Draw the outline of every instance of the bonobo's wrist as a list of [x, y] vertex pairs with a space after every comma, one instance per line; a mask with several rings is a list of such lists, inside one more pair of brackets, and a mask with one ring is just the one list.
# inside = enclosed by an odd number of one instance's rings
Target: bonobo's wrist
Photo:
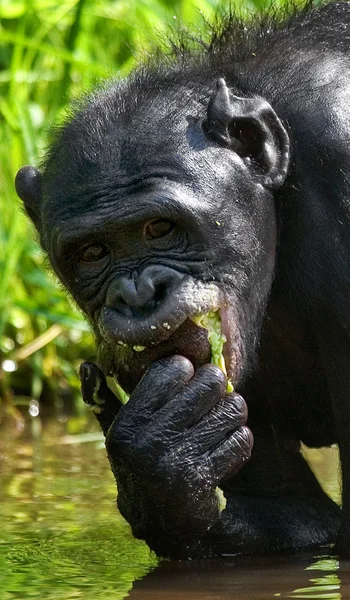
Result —
[[226, 538], [224, 522], [220, 513], [215, 523], [206, 530], [201, 536], [195, 535], [193, 531], [180, 535], [174, 526], [172, 531], [165, 535], [161, 535], [150, 532], [144, 538], [151, 550], [155, 552], [158, 556], [177, 560], [204, 559], [213, 558], [221, 556], [224, 551], [225, 546], [222, 542]]
[[137, 481], [133, 490], [130, 489], [130, 480], [128, 486], [124, 487], [122, 477], [118, 482], [118, 496], [117, 503], [120, 512], [130, 525], [134, 536], [145, 541], [159, 556], [170, 556], [180, 558], [190, 557], [193, 553], [201, 538], [205, 537], [207, 533], [220, 520], [220, 512], [217, 497], [215, 490], [205, 493], [201, 490], [194, 490], [192, 494], [188, 490], [170, 493], [160, 486], [152, 485], [148, 482]]
[[151, 535], [146, 538], [145, 540], [150, 549], [157, 554], [158, 557], [163, 558], [167, 558], [175, 560], [185, 560], [210, 558], [214, 556], [214, 553], [210, 545], [206, 542], [203, 543], [202, 539], [194, 538], [179, 538], [175, 531], [172, 537], [159, 537]]

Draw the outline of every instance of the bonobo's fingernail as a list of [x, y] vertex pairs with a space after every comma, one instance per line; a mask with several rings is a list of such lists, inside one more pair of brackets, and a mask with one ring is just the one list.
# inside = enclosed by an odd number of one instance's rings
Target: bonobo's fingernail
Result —
[[192, 377], [194, 373], [194, 369], [193, 365], [189, 359], [184, 356], [180, 355], [174, 355], [174, 356], [163, 359], [159, 361], [168, 366], [172, 366], [182, 370], [184, 373], [188, 374]]
[[86, 382], [90, 380], [95, 380], [100, 378], [100, 374], [98, 369], [96, 365], [94, 363], [84, 362], [85, 363], [81, 363], [79, 372], [80, 378], [82, 382]]
[[82, 382], [88, 379], [90, 376], [91, 371], [90, 366], [88, 363], [81, 363], [79, 370], [79, 375], [80, 379]]
[[195, 374], [195, 378], [197, 378], [204, 382], [206, 381], [212, 384], [217, 383], [224, 388], [223, 390], [225, 394], [227, 386], [227, 377], [225, 374], [218, 366], [211, 363], [207, 363], [198, 369]]

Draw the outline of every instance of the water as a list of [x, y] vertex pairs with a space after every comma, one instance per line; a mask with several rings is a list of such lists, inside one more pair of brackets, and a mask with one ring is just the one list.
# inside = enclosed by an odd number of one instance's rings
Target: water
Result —
[[0, 495], [1, 517], [0, 542], [0, 600], [31, 599], [66, 600], [81, 598], [85, 600], [114, 599], [124, 598], [132, 586], [133, 581], [145, 575], [157, 564], [157, 560], [144, 543], [133, 540], [126, 523], [117, 512], [115, 506], [116, 490], [99, 434], [93, 430], [88, 432], [90, 436], [76, 434], [82, 427], [78, 420], [71, 420], [64, 425], [54, 421], [46, 423], [41, 432], [27, 430], [19, 438], [9, 434], [4, 440], [4, 432], [0, 432]]
[[[305, 598], [350, 599], [350, 562], [339, 560], [327, 554], [327, 549], [312, 554], [284, 555], [269, 557], [235, 557], [226, 560], [202, 561], [159, 562], [144, 543], [133, 539], [127, 525], [115, 508], [115, 486], [104, 451], [102, 440], [93, 422], [85, 419], [71, 419], [65, 422], [49, 419], [41, 429], [39, 418], [32, 418], [21, 434], [10, 421], [0, 431], [0, 495], [1, 517], [0, 542], [0, 600], [70, 600], [77, 599], [92, 600], [129, 598], [135, 600], [261, 600], [277, 598]], [[339, 496], [337, 455], [335, 450], [323, 452], [317, 450], [310, 453], [313, 465], [328, 491], [334, 497]]]

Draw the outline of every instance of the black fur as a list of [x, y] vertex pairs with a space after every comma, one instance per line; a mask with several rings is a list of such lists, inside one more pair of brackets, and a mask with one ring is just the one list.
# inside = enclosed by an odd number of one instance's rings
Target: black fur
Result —
[[[93, 324], [99, 352], [99, 364], [106, 376], [116, 376], [132, 397], [122, 409], [107, 390], [103, 373], [94, 364], [81, 367], [84, 401], [98, 405], [97, 416], [105, 433], [108, 454], [118, 485], [118, 506], [137, 534], [160, 554], [183, 557], [280, 550], [336, 542], [338, 552], [350, 551], [350, 304], [350, 4], [333, 2], [316, 8], [312, 4], [251, 18], [249, 24], [231, 13], [212, 29], [209, 41], [184, 37], [169, 54], [160, 53], [125, 81], [112, 83], [77, 105], [67, 123], [57, 131], [40, 173], [25, 167], [17, 176], [17, 189], [35, 223], [55, 271]], [[299, 451], [300, 442], [317, 447], [339, 443], [343, 477], [343, 515], [321, 489]], [[229, 374], [237, 393], [225, 394], [226, 381], [219, 369], [205, 365], [211, 357], [205, 331], [194, 325], [189, 316], [219, 308], [228, 340], [225, 347]], [[228, 508], [220, 514], [215, 489], [218, 484], [225, 492]], [[248, 426], [256, 438], [251, 458], [252, 438], [246, 423], [246, 408], [241, 393], [249, 409]]]

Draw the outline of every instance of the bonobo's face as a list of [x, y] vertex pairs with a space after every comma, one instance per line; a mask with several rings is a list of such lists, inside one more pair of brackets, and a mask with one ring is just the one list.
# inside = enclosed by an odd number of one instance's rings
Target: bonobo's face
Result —
[[222, 79], [209, 102], [210, 92], [187, 89], [178, 83], [171, 91], [147, 89], [147, 81], [138, 96], [132, 84], [116, 86], [94, 98], [60, 133], [52, 147], [42, 175], [36, 170], [26, 167], [17, 176], [17, 189], [40, 233], [42, 243], [57, 274], [94, 325], [100, 364], [106, 374], [114, 374], [125, 389], [131, 391], [151, 362], [161, 357], [180, 354], [190, 359], [195, 368], [211, 360], [206, 331], [190, 320], [194, 315], [219, 310], [226, 339], [224, 354], [229, 377], [235, 382], [240, 379], [259, 327], [273, 277], [276, 236], [275, 216], [272, 189], [281, 185], [287, 170], [288, 140], [283, 128], [270, 106], [263, 100], [238, 98], [230, 93]]

